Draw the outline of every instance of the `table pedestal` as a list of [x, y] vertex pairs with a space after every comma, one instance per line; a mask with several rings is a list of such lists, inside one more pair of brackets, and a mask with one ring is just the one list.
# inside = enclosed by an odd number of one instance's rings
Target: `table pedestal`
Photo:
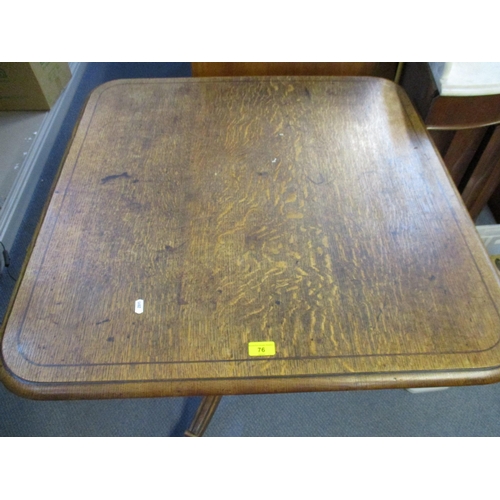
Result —
[[190, 437], [202, 437], [214, 414], [223, 396], [218, 395], [216, 396], [204, 396], [198, 408], [194, 418], [189, 428], [185, 432], [185, 436]]

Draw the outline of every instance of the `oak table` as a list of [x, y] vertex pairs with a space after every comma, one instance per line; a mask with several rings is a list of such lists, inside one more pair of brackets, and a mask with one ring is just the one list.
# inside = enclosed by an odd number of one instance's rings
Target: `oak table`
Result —
[[106, 83], [92, 93], [76, 129], [3, 326], [1, 379], [10, 390], [30, 398], [113, 398], [206, 395], [188, 434], [201, 435], [222, 394], [236, 394], [441, 386], [489, 383], [500, 380], [500, 282], [465, 208], [422, 123], [402, 89], [387, 80], [365, 77], [252, 77], [234, 78], [123, 80]]

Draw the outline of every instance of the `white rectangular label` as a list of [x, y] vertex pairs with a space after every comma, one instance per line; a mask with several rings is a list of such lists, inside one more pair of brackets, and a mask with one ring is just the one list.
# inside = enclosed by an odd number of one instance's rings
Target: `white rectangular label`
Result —
[[141, 299], [135, 301], [135, 313], [140, 314], [144, 313], [143, 312], [144, 305], [144, 301]]

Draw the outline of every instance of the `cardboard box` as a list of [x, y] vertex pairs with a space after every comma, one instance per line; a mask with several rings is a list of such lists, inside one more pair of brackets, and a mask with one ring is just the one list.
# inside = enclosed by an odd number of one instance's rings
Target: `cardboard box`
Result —
[[55, 102], [71, 78], [71, 74], [68, 63], [58, 63], [50, 62], [41, 63], [37, 62], [13, 63], [0, 62], [0, 110], [4, 111], [25, 110], [49, 110]]

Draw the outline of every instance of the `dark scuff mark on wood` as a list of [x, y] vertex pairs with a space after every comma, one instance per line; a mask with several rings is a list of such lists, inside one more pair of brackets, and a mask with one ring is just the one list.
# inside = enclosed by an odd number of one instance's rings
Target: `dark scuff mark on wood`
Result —
[[101, 184], [105, 184], [111, 181], [115, 180], [119, 178], [128, 178], [132, 177], [127, 173], [129, 172], [122, 172], [124, 173], [111, 175], [105, 177], [101, 179]]
[[320, 185], [325, 183], [325, 179], [321, 173], [319, 175], [319, 179], [316, 181], [311, 178], [312, 177], [307, 176], [307, 179], [311, 182], [316, 185]]

